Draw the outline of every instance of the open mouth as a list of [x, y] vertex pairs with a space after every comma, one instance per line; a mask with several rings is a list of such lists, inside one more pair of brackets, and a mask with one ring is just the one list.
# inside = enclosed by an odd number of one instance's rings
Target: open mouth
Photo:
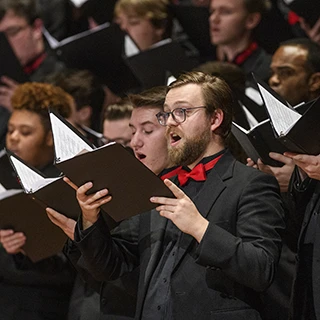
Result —
[[170, 136], [171, 140], [171, 144], [175, 144], [176, 143], [180, 140], [181, 140], [181, 138], [178, 134], [174, 133], [171, 133]]
[[145, 155], [141, 153], [135, 153], [135, 155], [140, 161], [146, 158], [146, 155]]

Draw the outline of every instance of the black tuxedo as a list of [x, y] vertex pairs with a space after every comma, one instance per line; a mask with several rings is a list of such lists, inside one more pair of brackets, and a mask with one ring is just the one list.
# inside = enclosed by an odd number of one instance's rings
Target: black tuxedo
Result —
[[[297, 208], [295, 214], [292, 218], [296, 220], [301, 227], [298, 243], [296, 269], [296, 273], [292, 293], [291, 310], [289, 319], [302, 320], [320, 319], [320, 308], [319, 304], [320, 296], [320, 232], [319, 221], [320, 205], [320, 182], [307, 178], [302, 184], [297, 175], [292, 180], [292, 186]], [[312, 316], [309, 309], [314, 309]], [[310, 229], [311, 233], [314, 237], [310, 236]], [[306, 247], [311, 250], [306, 251]], [[306, 303], [308, 307], [306, 311]]]
[[[179, 244], [179, 252], [175, 260], [170, 280], [172, 311], [172, 319], [260, 319], [259, 310], [261, 306], [258, 292], [266, 289], [272, 283], [281, 248], [281, 239], [279, 234], [284, 228], [282, 203], [280, 198], [278, 185], [275, 178], [248, 167], [236, 161], [227, 151], [208, 175], [207, 179], [198, 195], [192, 199], [201, 214], [209, 221], [209, 225], [200, 244], [192, 237], [182, 233]], [[144, 303], [155, 270], [163, 253], [165, 239], [169, 222], [166, 218], [161, 217], [157, 211], [152, 210], [122, 223], [121, 227], [110, 235], [101, 216], [91, 228], [81, 232], [79, 222], [76, 229], [75, 239], [89, 270], [96, 279], [106, 281], [115, 279], [139, 266], [140, 270], [136, 318], [140, 319], [144, 308], [148, 308]], [[155, 309], [153, 318], [157, 320], [157, 313]]]

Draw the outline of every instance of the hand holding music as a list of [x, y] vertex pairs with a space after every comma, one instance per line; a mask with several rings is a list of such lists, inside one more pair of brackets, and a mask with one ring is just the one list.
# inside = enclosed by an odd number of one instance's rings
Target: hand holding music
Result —
[[22, 248], [25, 244], [26, 242], [26, 236], [21, 232], [15, 232], [14, 230], [10, 229], [5, 229], [7, 230], [2, 229], [1, 231], [0, 229], [0, 242], [8, 254], [14, 254], [21, 253], [25, 254]]
[[100, 208], [102, 205], [108, 202], [112, 199], [110, 195], [108, 195], [109, 190], [103, 189], [98, 191], [92, 194], [87, 195], [87, 193], [93, 186], [93, 182], [88, 182], [78, 188], [73, 182], [69, 179], [65, 177], [63, 180], [76, 190], [76, 194], [78, 202], [82, 211], [82, 216], [83, 228], [84, 230], [88, 228], [94, 224], [98, 219]]
[[300, 168], [311, 178], [318, 180], [320, 180], [320, 155], [315, 156], [313, 155], [302, 154], [298, 154], [287, 152], [286, 151], [285, 156], [291, 158], [295, 165], [296, 165]]
[[67, 217], [64, 215], [51, 208], [46, 208], [46, 211], [49, 219], [56, 225], [63, 230], [64, 233], [72, 240], [74, 240], [74, 234], [76, 223], [76, 221]]

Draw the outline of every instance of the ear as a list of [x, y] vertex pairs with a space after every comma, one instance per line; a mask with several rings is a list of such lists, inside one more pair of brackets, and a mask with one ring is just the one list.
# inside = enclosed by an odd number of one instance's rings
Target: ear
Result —
[[46, 135], [46, 144], [48, 147], [52, 147], [53, 145], [53, 137], [52, 132], [53, 131], [49, 130]]
[[315, 72], [317, 73], [312, 74], [309, 80], [309, 90], [311, 94], [315, 93], [319, 93], [320, 91], [320, 72]]
[[43, 23], [41, 19], [37, 18], [34, 22], [32, 26], [33, 28], [33, 33], [36, 39], [41, 39], [43, 35], [42, 33]]
[[77, 118], [79, 123], [84, 124], [88, 124], [90, 122], [90, 118], [92, 114], [92, 110], [91, 106], [88, 105], [81, 108], [81, 109], [77, 111]]
[[261, 20], [261, 14], [257, 12], [256, 13], [252, 13], [248, 14], [248, 16], [246, 20], [246, 26], [247, 30], [252, 30], [257, 27]]
[[165, 28], [164, 27], [160, 27], [155, 29], [156, 36], [160, 39], [162, 39], [165, 31]]
[[214, 113], [212, 115], [210, 121], [211, 119], [211, 131], [213, 132], [218, 128], [220, 127], [221, 123], [222, 123], [224, 118], [224, 114], [222, 110], [220, 109], [216, 109]]

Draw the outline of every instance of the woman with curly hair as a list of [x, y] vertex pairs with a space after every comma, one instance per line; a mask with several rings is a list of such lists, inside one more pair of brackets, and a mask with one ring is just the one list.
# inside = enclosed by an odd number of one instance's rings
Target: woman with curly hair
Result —
[[[0, 319], [5, 320], [21, 319], [30, 320], [54, 319], [61, 320], [66, 318], [70, 295], [73, 284], [74, 274], [65, 257], [61, 254], [43, 260], [36, 263], [31, 262], [28, 257], [24, 255], [21, 249], [27, 240], [23, 233], [6, 230], [0, 230]], [[54, 156], [53, 141], [48, 110], [49, 106], [64, 117], [70, 117], [74, 102], [71, 96], [59, 88], [48, 84], [36, 83], [26, 83], [17, 87], [12, 98], [13, 111], [9, 120], [6, 141], [7, 148], [21, 158], [28, 164], [38, 169], [47, 176], [53, 177], [59, 175], [59, 171], [53, 165]]]

